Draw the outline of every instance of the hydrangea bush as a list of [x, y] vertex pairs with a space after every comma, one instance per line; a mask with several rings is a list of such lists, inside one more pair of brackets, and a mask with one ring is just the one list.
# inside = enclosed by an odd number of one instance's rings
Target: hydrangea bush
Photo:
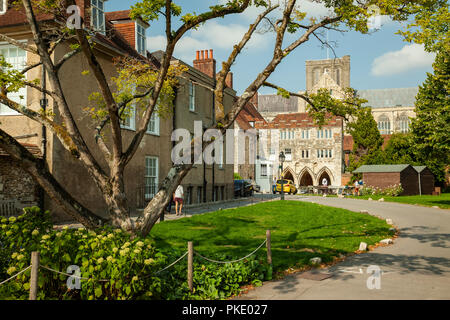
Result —
[[390, 196], [394, 197], [399, 196], [403, 193], [404, 190], [401, 184], [395, 184], [395, 185], [387, 187], [388, 188], [381, 188], [368, 186], [364, 186], [364, 187], [360, 189], [360, 195], [363, 196], [369, 195], [370, 196]]
[[[0, 257], [0, 281], [16, 274], [30, 265], [31, 252], [40, 251], [40, 265], [65, 273], [69, 266], [78, 266], [82, 277], [90, 280], [81, 279], [81, 290], [70, 290], [67, 285], [68, 276], [49, 271], [43, 268], [39, 269], [39, 280], [38, 299], [81, 299], [85, 300], [150, 299], [223, 299], [239, 292], [240, 286], [251, 283], [259, 285], [266, 275], [266, 266], [254, 258], [231, 265], [202, 264], [196, 261], [194, 273], [195, 290], [191, 294], [187, 288], [186, 273], [186, 262], [182, 261], [167, 271], [157, 273], [184, 253], [173, 251], [159, 252], [150, 238], [139, 238], [131, 239], [127, 233], [106, 228], [95, 232], [82, 229], [73, 229], [53, 230], [49, 212], [43, 213], [37, 208], [25, 209], [24, 215], [16, 218], [0, 218], [0, 241], [3, 247]], [[0, 287], [0, 299], [28, 299], [30, 284], [30, 269], [15, 279]]]

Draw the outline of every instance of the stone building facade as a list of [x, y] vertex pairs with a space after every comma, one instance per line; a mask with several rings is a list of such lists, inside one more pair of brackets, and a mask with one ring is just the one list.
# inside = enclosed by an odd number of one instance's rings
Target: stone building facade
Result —
[[279, 114], [274, 120], [266, 123], [257, 122], [257, 128], [261, 131], [267, 130], [268, 134], [268, 139], [267, 148], [264, 153], [268, 155], [268, 159], [272, 161], [272, 176], [276, 178], [282, 177], [278, 170], [279, 166], [278, 157], [279, 152], [284, 152], [286, 159], [283, 165], [283, 169], [282, 176], [293, 181], [299, 187], [306, 187], [322, 185], [325, 178], [327, 186], [340, 186], [341, 184], [343, 169], [343, 138], [342, 131], [343, 123], [342, 119], [335, 117], [330, 118], [325, 126], [318, 128], [314, 123], [313, 119], [306, 113]]
[[[367, 100], [366, 106], [370, 106], [374, 117], [377, 122], [380, 131], [386, 143], [393, 133], [401, 132], [405, 133], [409, 131], [411, 118], [415, 117], [414, 106], [415, 98], [418, 92], [418, 88], [395, 88], [393, 89], [361, 90], [356, 92], [360, 97]], [[328, 89], [333, 97], [339, 99], [343, 97], [345, 88], [351, 87], [351, 57], [347, 55], [342, 58], [306, 61], [306, 90], [298, 93], [315, 93], [320, 89]], [[293, 97], [286, 99], [277, 95], [260, 95], [258, 110], [270, 125], [278, 126], [280, 130], [290, 130], [290, 124], [286, 122], [280, 122], [281, 119], [290, 117], [295, 118], [307, 113], [307, 103], [301, 98]], [[352, 151], [353, 141], [352, 137], [346, 134], [345, 124], [340, 120], [338, 125], [332, 128], [332, 136], [336, 136], [333, 147], [334, 151], [333, 160], [320, 157], [314, 159], [318, 168], [327, 168], [331, 173], [331, 183], [337, 185], [346, 185], [349, 180], [349, 175], [345, 173], [345, 165], [348, 161], [348, 155]], [[287, 149], [303, 150], [308, 146], [313, 150], [322, 147], [324, 141], [317, 140], [317, 135], [311, 134], [309, 141], [303, 141], [295, 131], [295, 138], [288, 143], [280, 142], [280, 150]], [[299, 185], [304, 185], [304, 181], [298, 177], [298, 170], [292, 168], [293, 163], [289, 163], [290, 174]], [[321, 181], [317, 174], [321, 170], [313, 171], [309, 165], [308, 169], [312, 179], [313, 185], [319, 185]], [[304, 163], [300, 154], [296, 153], [294, 162]], [[311, 123], [312, 133], [320, 129]], [[272, 160], [277, 161], [272, 154]]]
[[[210, 125], [214, 120], [214, 108], [212, 92], [206, 88], [213, 85], [214, 77], [188, 65], [189, 69], [184, 78], [180, 79], [172, 115], [164, 118], [155, 114], [138, 150], [124, 172], [125, 187], [129, 208], [132, 213], [146, 206], [156, 192], [172, 166], [171, 153], [173, 144], [171, 138], [174, 128], [192, 128], [195, 119]], [[50, 171], [58, 182], [84, 206], [97, 214], [105, 216], [107, 207], [100, 192], [84, 166], [71, 155], [49, 131], [44, 138], [43, 126], [0, 104], [0, 121], [2, 129], [13, 137], [24, 136], [21, 142], [39, 147]], [[114, 59], [127, 56], [134, 57], [157, 68], [159, 64], [158, 58], [145, 50], [145, 28], [149, 26], [139, 20], [129, 18], [129, 11], [107, 13], [98, 11], [102, 18], [95, 21], [105, 21], [105, 26], [91, 26], [98, 31], [92, 39], [95, 43], [95, 52], [108, 80], [117, 75]], [[107, 172], [108, 167], [95, 141], [95, 126], [90, 117], [83, 109], [90, 105], [89, 96], [100, 89], [93, 75], [82, 74], [89, 66], [82, 53], [68, 60], [60, 70], [61, 82], [68, 104], [89, 149], [102, 168]], [[183, 181], [189, 202], [199, 202], [223, 199], [231, 199], [233, 195], [233, 165], [220, 168], [195, 168]], [[33, 46], [32, 36], [24, 14], [13, 8], [0, 16], [0, 33], [8, 35]], [[16, 69], [21, 70], [27, 66], [38, 62], [39, 57], [7, 44], [1, 43], [0, 52]], [[28, 88], [8, 97], [36, 111], [40, 111], [42, 94], [36, 90]], [[142, 116], [140, 111], [135, 109], [131, 116], [122, 123], [123, 146], [127, 146], [133, 138]], [[45, 210], [50, 210], [57, 221], [68, 219], [61, 208], [46, 196], [43, 196]], [[55, 63], [71, 50], [68, 43], [60, 43], [54, 51], [52, 58]], [[228, 87], [225, 96], [225, 108], [230, 108], [235, 98], [235, 91]], [[42, 73], [42, 67], [37, 67], [25, 73], [29, 81], [39, 78]], [[77, 0], [83, 9], [81, 13], [84, 18], [90, 10], [90, 0]], [[52, 99], [48, 98], [47, 110], [53, 112], [57, 120], [59, 115]], [[39, 21], [52, 22], [52, 16], [38, 16]], [[201, 192], [201, 196], [194, 195], [193, 187], [198, 185], [203, 187], [194, 192]], [[2, 176], [3, 185], [12, 178]], [[112, 141], [106, 132], [105, 142]], [[174, 58], [173, 63], [183, 63]], [[102, 28], [106, 29], [106, 36], [102, 33]], [[86, 23], [94, 23], [87, 19]], [[53, 89], [48, 85], [48, 91]]]

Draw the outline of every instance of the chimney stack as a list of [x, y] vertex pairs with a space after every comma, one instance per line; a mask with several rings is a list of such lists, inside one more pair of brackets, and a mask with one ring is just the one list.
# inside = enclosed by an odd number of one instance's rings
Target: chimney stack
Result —
[[213, 51], [214, 50], [210, 49], [208, 54], [208, 50], [205, 50], [197, 51], [196, 58], [197, 59], [193, 61], [193, 66], [198, 70], [209, 76], [214, 79], [216, 78], [216, 61], [213, 56]]
[[232, 89], [233, 89], [233, 73], [231, 72], [230, 71], [227, 75], [225, 82], [226, 86]]

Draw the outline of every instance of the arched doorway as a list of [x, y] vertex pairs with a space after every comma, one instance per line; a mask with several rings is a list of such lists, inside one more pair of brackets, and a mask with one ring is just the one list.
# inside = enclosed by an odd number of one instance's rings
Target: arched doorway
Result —
[[318, 182], [320, 186], [324, 185], [323, 180], [326, 179], [327, 181], [327, 186], [330, 186], [331, 184], [331, 179], [329, 175], [325, 170], [320, 176], [319, 180], [318, 181]]
[[311, 175], [308, 171], [305, 171], [301, 177], [300, 180], [300, 187], [305, 187], [312, 186], [314, 185], [312, 176]]
[[291, 172], [292, 171], [286, 171], [283, 176], [284, 179], [293, 181], [294, 183], [295, 181], [293, 175]]

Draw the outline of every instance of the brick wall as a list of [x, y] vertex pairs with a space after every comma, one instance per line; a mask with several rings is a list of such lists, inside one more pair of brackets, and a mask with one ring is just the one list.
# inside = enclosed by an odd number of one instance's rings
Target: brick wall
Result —
[[[0, 203], [9, 203], [13, 201], [18, 213], [20, 213], [22, 209], [26, 207], [35, 206], [39, 204], [39, 188], [30, 175], [21, 168], [13, 163], [9, 157], [0, 157]], [[1, 212], [0, 211], [0, 215], [7, 213]]]

